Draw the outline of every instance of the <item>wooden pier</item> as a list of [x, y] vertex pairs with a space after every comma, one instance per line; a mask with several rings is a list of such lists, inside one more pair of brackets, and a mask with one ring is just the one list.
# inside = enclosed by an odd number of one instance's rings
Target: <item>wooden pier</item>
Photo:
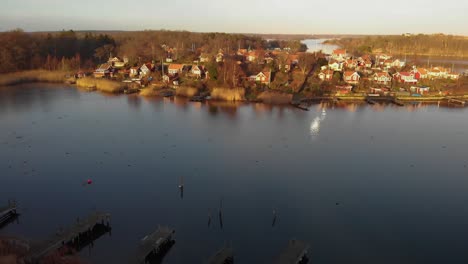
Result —
[[7, 206], [0, 208], [0, 228], [4, 227], [5, 226], [9, 223], [15, 220], [19, 215], [17, 212], [17, 205], [15, 201], [9, 201]]
[[168, 227], [158, 227], [158, 229], [152, 233], [146, 236], [142, 239], [137, 252], [137, 263], [141, 264], [148, 263], [153, 263], [160, 262], [165, 255], [170, 249], [175, 242], [172, 236], [176, 231]]
[[110, 224], [110, 215], [106, 213], [93, 213], [83, 220], [77, 219], [76, 223], [66, 229], [62, 229], [43, 242], [31, 247], [25, 259], [27, 263], [38, 263], [42, 258], [55, 251], [64, 247], [72, 248], [78, 251], [90, 244], [92, 245], [94, 241], [104, 234], [111, 231]]
[[391, 101], [392, 103], [398, 106], [404, 106], [405, 104], [403, 102], [396, 98], [393, 98]]
[[307, 253], [309, 246], [305, 243], [301, 241], [295, 240], [290, 240], [287, 247], [277, 259], [274, 263], [277, 264], [303, 264], [308, 263]]
[[365, 99], [365, 100], [368, 104], [373, 105], [375, 105], [377, 102], [375, 100], [368, 98]]
[[216, 252], [213, 256], [211, 256], [207, 263], [210, 264], [233, 264], [234, 262], [233, 250], [234, 249], [225, 247], [220, 250]]
[[466, 104], [466, 101], [454, 98], [447, 98], [449, 105], [450, 103], [453, 104], [457, 104], [463, 106]]

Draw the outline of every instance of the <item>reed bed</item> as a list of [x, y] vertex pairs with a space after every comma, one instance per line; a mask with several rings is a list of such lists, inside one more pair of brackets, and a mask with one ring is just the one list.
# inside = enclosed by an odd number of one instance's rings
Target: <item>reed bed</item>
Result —
[[192, 97], [198, 94], [199, 93], [199, 89], [194, 87], [185, 86], [181, 86], [176, 89], [176, 94], [177, 96], [188, 97]]
[[39, 82], [62, 83], [68, 80], [66, 76], [70, 74], [70, 72], [60, 71], [33, 70], [29, 71], [18, 72], [5, 74], [0, 75], [0, 86], [8, 86], [29, 83]]
[[122, 93], [125, 87], [125, 84], [120, 82], [108, 80], [106, 79], [99, 79], [88, 77], [84, 78], [81, 78], [76, 81], [76, 85], [80, 87], [91, 88], [95, 88], [100, 91], [110, 93]]
[[217, 87], [212, 90], [211, 94], [211, 98], [215, 100], [232, 101], [244, 101], [245, 99], [245, 89], [243, 88], [223, 88]]

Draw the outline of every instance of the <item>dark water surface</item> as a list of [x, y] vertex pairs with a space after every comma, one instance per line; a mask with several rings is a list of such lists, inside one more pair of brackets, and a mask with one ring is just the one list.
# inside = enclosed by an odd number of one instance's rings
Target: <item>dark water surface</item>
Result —
[[[93, 263], [128, 263], [140, 238], [161, 224], [176, 228], [176, 244], [167, 256], [166, 263], [201, 263], [226, 242], [235, 248], [236, 263], [270, 263], [292, 237], [310, 243], [310, 263], [468, 263], [468, 108], [451, 108], [423, 105], [405, 107], [354, 105], [314, 105], [309, 112], [286, 107], [274, 107], [260, 104], [190, 103], [181, 99], [147, 99], [136, 96], [114, 96], [84, 92], [72, 87], [57, 85], [35, 84], [0, 89], [0, 201], [15, 198], [20, 202], [22, 215], [19, 222], [2, 229], [0, 233], [41, 239], [94, 210], [102, 210], [112, 213], [112, 234], [99, 239], [91, 251], [84, 250], [82, 255]], [[216, 214], [222, 198], [223, 226], [221, 230]], [[181, 175], [185, 183], [184, 198], [180, 198], [178, 186]], [[276, 225], [272, 227], [273, 208], [277, 211]], [[82, 186], [87, 179], [93, 179], [92, 186]], [[211, 226], [207, 226], [210, 209], [213, 216]]]

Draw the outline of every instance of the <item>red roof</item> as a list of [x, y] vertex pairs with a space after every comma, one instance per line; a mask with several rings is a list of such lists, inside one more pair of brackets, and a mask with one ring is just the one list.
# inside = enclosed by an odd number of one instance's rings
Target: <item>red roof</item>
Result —
[[182, 70], [184, 65], [182, 64], [170, 64], [168, 69], [171, 70]]
[[344, 55], [346, 54], [346, 50], [342, 49], [337, 49], [333, 51], [333, 54], [338, 55]]
[[355, 74], [357, 74], [357, 72], [353, 71], [345, 71], [344, 74], [344, 76], [349, 77]]

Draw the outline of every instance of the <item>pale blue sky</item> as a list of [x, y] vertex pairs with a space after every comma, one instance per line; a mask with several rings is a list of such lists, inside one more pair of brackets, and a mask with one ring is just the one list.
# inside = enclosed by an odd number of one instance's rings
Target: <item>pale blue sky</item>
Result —
[[232, 1], [214, 0], [138, 0], [134, 1], [114, 0], [109, 1], [89, 0], [1, 0], [0, 9], [0, 32], [20, 27], [27, 31], [41, 31], [69, 29], [82, 30], [132, 30], [155, 29], [183, 30], [205, 32], [282, 33], [329, 34], [399, 34], [407, 32], [414, 33], [442, 33], [468, 35], [468, 0], [393, 0], [389, 1], [371, 0], [336, 0], [332, 1], [302, 0], [236, 0]]

